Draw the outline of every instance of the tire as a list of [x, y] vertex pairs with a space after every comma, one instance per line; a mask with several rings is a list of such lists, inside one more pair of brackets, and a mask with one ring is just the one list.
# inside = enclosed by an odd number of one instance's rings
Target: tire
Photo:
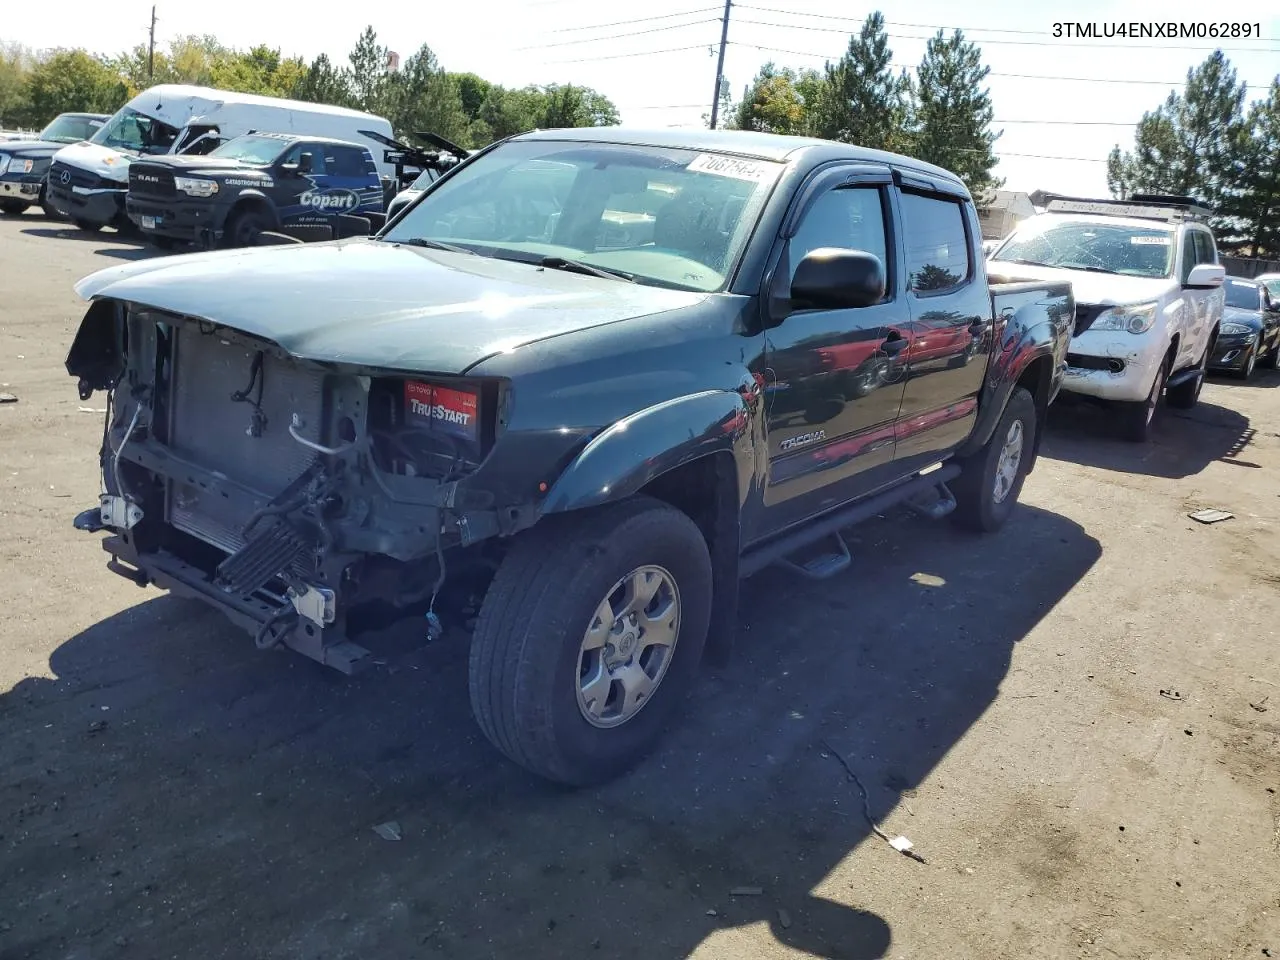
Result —
[[223, 234], [223, 247], [232, 248], [252, 246], [258, 234], [270, 229], [273, 225], [264, 214], [252, 208], [247, 208], [234, 211]]
[[1190, 380], [1179, 384], [1166, 390], [1165, 401], [1169, 407], [1177, 409], [1191, 409], [1195, 407], [1199, 400], [1208, 371], [1209, 356], [1213, 345], [1212, 339], [1206, 346], [1198, 367], [1200, 375]]
[[29, 205], [29, 204], [23, 201], [7, 200], [0, 200], [0, 211], [7, 215], [12, 215], [14, 216], [23, 214]]
[[1123, 437], [1131, 442], [1144, 443], [1150, 439], [1155, 417], [1168, 375], [1169, 361], [1167, 357], [1160, 365], [1148, 396], [1146, 400], [1126, 403], [1121, 406], [1120, 430]]
[[1233, 376], [1242, 381], [1248, 381], [1252, 376], [1254, 372], [1257, 360], [1257, 348], [1251, 346], [1244, 366], [1238, 370], [1233, 371]]
[[[695, 676], [706, 640], [712, 601], [712, 566], [706, 542], [692, 520], [674, 508], [648, 497], [636, 497], [615, 505], [547, 519], [518, 539], [504, 560], [482, 604], [470, 650], [469, 683], [472, 710], [478, 725], [493, 745], [514, 762], [545, 779], [575, 787], [604, 782], [625, 772], [652, 750]], [[644, 575], [647, 583], [658, 581], [659, 597], [676, 597], [675, 639], [660, 666], [663, 644], [640, 646], [646, 631], [634, 635], [624, 619], [621, 633], [599, 633], [604, 645], [590, 652], [584, 646], [598, 610], [610, 601], [614, 587], [644, 566], [657, 569]], [[637, 668], [659, 681], [629, 717], [620, 715], [623, 671], [634, 677]], [[612, 682], [603, 666], [606, 657], [620, 657], [629, 650], [632, 658], [624, 668], [618, 658]], [[605, 681], [595, 687], [604, 700], [581, 692], [592, 674]]]
[[[1005, 524], [1015, 507], [1031, 462], [1038, 426], [1038, 412], [1030, 391], [1019, 386], [1014, 388], [1001, 418], [986, 445], [966, 461], [960, 474], [950, 486], [958, 505], [951, 513], [952, 522], [963, 529], [980, 533], [996, 532]], [[1012, 465], [1006, 458], [1006, 452], [1012, 460]]]
[[148, 244], [162, 251], [171, 251], [175, 248], [176, 242], [172, 237], [157, 235], [150, 235], [146, 237]]
[[97, 233], [102, 230], [103, 225], [73, 218], [72, 223], [77, 229], [87, 233]]
[[1274, 370], [1280, 367], [1280, 339], [1278, 339], [1271, 349], [1259, 362], [1259, 366], [1265, 369]]

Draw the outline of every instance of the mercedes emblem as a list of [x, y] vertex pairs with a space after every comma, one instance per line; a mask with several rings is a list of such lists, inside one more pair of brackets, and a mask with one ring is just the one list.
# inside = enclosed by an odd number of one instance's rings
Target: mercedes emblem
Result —
[[69, 171], [65, 170], [60, 174], [60, 182], [64, 184], [70, 183], [71, 176]]

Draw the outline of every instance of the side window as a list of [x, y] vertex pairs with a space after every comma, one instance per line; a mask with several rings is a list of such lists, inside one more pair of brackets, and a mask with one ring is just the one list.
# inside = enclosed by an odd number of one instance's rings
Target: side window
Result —
[[312, 157], [312, 167], [309, 175], [323, 175], [327, 172], [325, 164], [325, 149], [318, 144], [300, 143], [291, 148], [282, 159], [282, 163], [298, 163], [303, 152], [310, 153]]
[[329, 174], [346, 178], [364, 178], [372, 172], [371, 166], [366, 157], [364, 151], [351, 147], [333, 146], [326, 151], [325, 167]]
[[964, 208], [960, 202], [902, 191], [900, 195], [903, 217], [903, 224], [909, 285], [913, 292], [934, 294], [955, 289], [966, 283], [972, 272], [969, 238], [966, 228]]
[[1197, 263], [1206, 264], [1216, 263], [1216, 253], [1212, 237], [1208, 232], [1197, 229], [1194, 233], [1197, 256]]
[[818, 197], [806, 213], [789, 245], [789, 265], [792, 276], [803, 257], [817, 248], [832, 247], [859, 250], [878, 256], [885, 268], [888, 288], [892, 292], [891, 265], [887, 259], [883, 193], [878, 187], [850, 187], [830, 190]]
[[1191, 270], [1196, 264], [1197, 259], [1194, 238], [1195, 231], [1189, 230], [1184, 232], [1182, 247], [1182, 261], [1179, 278], [1179, 282], [1183, 284], [1187, 282]]

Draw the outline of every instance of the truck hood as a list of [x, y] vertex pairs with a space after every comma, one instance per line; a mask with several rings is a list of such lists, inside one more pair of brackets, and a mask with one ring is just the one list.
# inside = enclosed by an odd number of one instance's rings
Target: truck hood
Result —
[[16, 140], [12, 141], [0, 141], [0, 151], [16, 157], [27, 159], [38, 159], [52, 156], [68, 145], [61, 142], [37, 140]]
[[54, 162], [63, 163], [88, 171], [108, 180], [114, 180], [127, 185], [128, 177], [128, 165], [134, 157], [114, 149], [85, 141], [65, 146], [54, 155]]
[[344, 241], [208, 252], [159, 258], [106, 268], [79, 281], [74, 290], [85, 299], [110, 298], [209, 321], [273, 342], [297, 357], [369, 368], [429, 373], [462, 373], [481, 360], [531, 342], [624, 320], [692, 306], [709, 295], [663, 289], [490, 258], [358, 238]]
[[133, 162], [160, 166], [170, 169], [185, 172], [204, 172], [213, 174], [232, 171], [250, 171], [256, 173], [266, 173], [261, 166], [250, 164], [234, 158], [179, 154], [139, 158]]
[[1148, 278], [1028, 265], [1006, 261], [988, 260], [987, 274], [1030, 280], [1066, 281], [1071, 284], [1076, 304], [1111, 305], [1123, 305], [1155, 300], [1176, 288], [1173, 278]]

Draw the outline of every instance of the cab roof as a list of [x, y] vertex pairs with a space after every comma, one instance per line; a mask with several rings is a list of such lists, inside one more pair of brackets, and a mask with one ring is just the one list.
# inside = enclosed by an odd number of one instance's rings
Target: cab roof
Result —
[[831, 160], [848, 160], [880, 164], [921, 173], [944, 181], [969, 195], [961, 180], [954, 174], [940, 167], [901, 155], [818, 138], [788, 136], [750, 131], [683, 129], [649, 129], [611, 126], [605, 127], [536, 130], [510, 138], [515, 141], [552, 140], [571, 142], [590, 142], [723, 153], [756, 159], [787, 163], [799, 160], [814, 164]]

